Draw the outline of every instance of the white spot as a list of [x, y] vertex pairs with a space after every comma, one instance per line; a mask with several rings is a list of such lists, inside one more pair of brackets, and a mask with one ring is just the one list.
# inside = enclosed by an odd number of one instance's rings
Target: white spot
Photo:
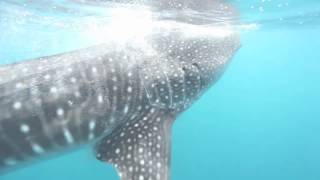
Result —
[[144, 165], [145, 163], [144, 159], [143, 161], [142, 159], [140, 162], [141, 165]]
[[92, 70], [93, 73], [97, 73], [97, 68], [95, 67], [93, 67]]
[[162, 168], [160, 167], [162, 166], [160, 162], [158, 162], [157, 165], [158, 168]]
[[116, 154], [119, 154], [120, 153], [120, 149], [118, 147], [115, 151]]
[[143, 148], [139, 148], [139, 153], [143, 153]]
[[69, 130], [68, 129], [64, 129], [64, 136], [68, 143], [71, 144], [73, 143], [73, 138]]
[[139, 180], [144, 180], [144, 176], [140, 175], [139, 178]]
[[70, 100], [68, 100], [69, 107], [70, 106], [74, 105], [72, 104], [74, 103]]
[[115, 118], [112, 116], [109, 121], [110, 123], [114, 123], [115, 122]]
[[58, 108], [56, 112], [58, 116], [63, 116], [64, 114], [64, 110], [62, 108]]
[[22, 106], [21, 102], [16, 102], [13, 104], [13, 108], [18, 110], [18, 108], [19, 110]]
[[76, 81], [77, 81], [75, 77], [71, 77], [70, 80], [72, 83], [76, 83]]
[[39, 145], [35, 143], [32, 143], [31, 145], [34, 152], [40, 154], [44, 152], [43, 148]]
[[100, 93], [98, 96], [98, 101], [99, 103], [103, 103], [103, 97]]
[[52, 77], [48, 74], [47, 74], [43, 77], [47, 80], [51, 78]]
[[129, 168], [129, 172], [132, 172], [133, 171], [133, 167], [131, 165]]
[[19, 82], [19, 83], [16, 84], [16, 88], [19, 89], [23, 87], [23, 84]]
[[122, 137], [126, 134], [124, 132], [121, 132], [120, 137]]
[[50, 90], [51, 93], [57, 93], [58, 89], [55, 87], [51, 87]]
[[88, 136], [89, 140], [92, 140], [94, 138], [94, 134], [93, 133], [89, 133], [89, 138]]
[[89, 125], [89, 129], [92, 131], [95, 127], [96, 125], [95, 121], [91, 120], [93, 121], [90, 121]]
[[79, 91], [77, 91], [73, 94], [78, 98], [82, 96], [81, 95]]
[[88, 136], [89, 140], [90, 140], [94, 138], [94, 134], [92, 132], [96, 126], [96, 124], [94, 120], [91, 120], [89, 123], [89, 129], [91, 132], [89, 134], [89, 138]]
[[30, 127], [26, 124], [22, 124], [20, 127], [20, 131], [24, 133], [28, 133], [30, 131]]
[[124, 112], [125, 114], [128, 113], [129, 108], [127, 104], [124, 109]]
[[127, 90], [130, 94], [132, 91], [132, 87], [130, 85]]

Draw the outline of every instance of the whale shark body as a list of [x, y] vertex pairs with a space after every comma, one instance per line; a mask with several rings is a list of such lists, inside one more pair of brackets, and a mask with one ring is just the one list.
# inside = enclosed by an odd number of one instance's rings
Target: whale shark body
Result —
[[[22, 62], [14, 64], [0, 66], [0, 169], [10, 169], [55, 152], [63, 152], [67, 149], [89, 143], [96, 143], [95, 148], [97, 159], [113, 164], [122, 180], [165, 180], [170, 179], [170, 152], [171, 126], [178, 115], [189, 107], [196, 100], [218, 79], [239, 47], [239, 35], [227, 24], [212, 26], [193, 24], [165, 19], [160, 23], [152, 26], [151, 30], [142, 37], [134, 38], [125, 42], [111, 41], [104, 44], [76, 51]], [[219, 9], [229, 16], [234, 16], [229, 5], [215, 0], [211, 8], [206, 1], [202, 7]], [[196, 4], [196, 9], [201, 6]]]

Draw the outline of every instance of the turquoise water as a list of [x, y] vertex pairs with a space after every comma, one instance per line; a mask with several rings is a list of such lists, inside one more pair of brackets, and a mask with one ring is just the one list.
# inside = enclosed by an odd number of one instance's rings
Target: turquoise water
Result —
[[[227, 71], [218, 83], [176, 121], [173, 131], [172, 179], [253, 180], [320, 180], [320, 174], [320, 84], [320, 34], [320, 2], [316, 0], [312, 1], [295, 0], [267, 0], [263, 1], [235, 0], [231, 2], [240, 10], [241, 22], [238, 26], [241, 32], [242, 46], [234, 58]], [[73, 7], [73, 13], [64, 12], [51, 7], [59, 6], [59, 0], [48, 6], [33, 4], [31, 11], [19, 3], [15, 5], [1, 0], [0, 5], [0, 63], [5, 64], [45, 55], [54, 54], [88, 46], [99, 43], [99, 38], [95, 38], [88, 32], [82, 31], [78, 28], [92, 23], [92, 18], [103, 18], [103, 9], [95, 6], [88, 6]], [[90, 148], [84, 148], [77, 151], [29, 166], [9, 173], [0, 177], [1, 180], [42, 179], [50, 180], [89, 179], [117, 179], [117, 175], [111, 166], [106, 165], [95, 160]], [[91, 25], [99, 27], [103, 20]], [[47, 6], [46, 14], [40, 10]]]

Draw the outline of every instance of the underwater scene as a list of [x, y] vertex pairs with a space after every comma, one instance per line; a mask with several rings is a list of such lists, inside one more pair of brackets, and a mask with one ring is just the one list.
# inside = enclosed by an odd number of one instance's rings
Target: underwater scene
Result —
[[71, 179], [84, 180], [170, 180], [320, 180], [320, 0], [0, 0], [0, 180], [67, 180]]

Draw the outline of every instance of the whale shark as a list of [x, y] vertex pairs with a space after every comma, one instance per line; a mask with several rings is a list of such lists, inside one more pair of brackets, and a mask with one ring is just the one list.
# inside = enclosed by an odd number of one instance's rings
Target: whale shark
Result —
[[[210, 1], [203, 0], [196, 3], [192, 1], [150, 1], [150, 7], [157, 7], [157, 11], [180, 9], [179, 18], [166, 17], [156, 21], [152, 19], [148, 27], [142, 27], [143, 30], [135, 31], [129, 39], [119, 41], [117, 37], [111, 38], [102, 44], [70, 52], [0, 66], [0, 169], [4, 170], [26, 165], [55, 153], [63, 153], [70, 149], [86, 144], [93, 144], [97, 160], [112, 164], [116, 169], [121, 180], [170, 180], [171, 132], [172, 125], [177, 117], [191, 106], [209, 88], [218, 80], [240, 46], [240, 40], [238, 32], [227, 21], [223, 23], [209, 24], [205, 21], [193, 23], [192, 19], [182, 14], [185, 10], [209, 11], [218, 12], [217, 19], [223, 16], [233, 19], [236, 15], [231, 5], [215, 0]], [[142, 32], [138, 36], [136, 32]], [[129, 28], [126, 32], [133, 30]]]

